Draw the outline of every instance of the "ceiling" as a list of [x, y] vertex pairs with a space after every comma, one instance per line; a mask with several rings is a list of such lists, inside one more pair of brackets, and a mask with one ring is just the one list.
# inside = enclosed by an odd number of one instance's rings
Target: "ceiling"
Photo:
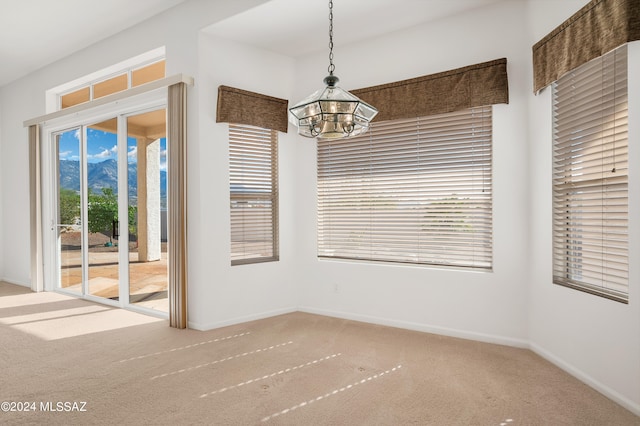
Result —
[[[0, 0], [0, 87], [12, 81], [136, 24], [186, 0]], [[206, 33], [267, 49], [293, 57], [326, 48], [328, 43], [328, 0], [270, 0], [258, 6], [208, 27]], [[466, 11], [503, 0], [334, 0], [334, 35], [337, 43], [346, 44], [377, 36]]]
[[186, 0], [0, 0], [0, 87], [35, 70], [86, 47], [147, 19], [152, 16], [181, 3]]
[[[293, 57], [328, 48], [328, 39], [329, 15], [328, 0], [271, 0], [271, 1], [212, 25], [204, 30], [205, 33], [251, 45]], [[504, 0], [333, 0], [334, 42], [338, 44], [347, 44], [378, 36], [481, 7]]]

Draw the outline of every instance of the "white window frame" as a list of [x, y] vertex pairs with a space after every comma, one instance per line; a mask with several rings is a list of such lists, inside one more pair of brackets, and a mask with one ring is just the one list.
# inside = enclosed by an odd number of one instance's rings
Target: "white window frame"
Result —
[[[278, 131], [249, 125], [229, 123], [230, 206], [231, 244], [231, 266], [256, 263], [278, 261], [279, 255], [278, 147]], [[270, 253], [263, 253], [267, 248], [267, 244], [260, 238], [270, 239]], [[268, 166], [266, 160], [268, 151], [270, 160]], [[269, 209], [263, 206], [270, 206], [270, 214], [266, 214]], [[245, 208], [238, 207], [245, 204]], [[242, 215], [237, 217], [234, 213]], [[264, 236], [270, 234], [269, 238]]]
[[577, 68], [559, 79], [552, 87], [554, 141], [553, 204], [554, 211], [553, 254], [553, 283], [627, 304], [629, 293], [629, 187], [628, 86], [627, 46], [624, 45]]

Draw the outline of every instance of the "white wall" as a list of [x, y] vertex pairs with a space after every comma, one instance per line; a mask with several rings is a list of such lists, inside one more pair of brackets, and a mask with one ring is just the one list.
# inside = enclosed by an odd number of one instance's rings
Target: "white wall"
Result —
[[[629, 44], [629, 137], [630, 167], [629, 192], [630, 196], [629, 215], [629, 284], [630, 303], [626, 305], [556, 285], [552, 281], [552, 134], [551, 91], [549, 87], [537, 96], [529, 96], [529, 134], [530, 204], [532, 211], [530, 229], [531, 272], [529, 304], [529, 337], [533, 350], [564, 368], [629, 409], [640, 415], [640, 303], [640, 271], [637, 260], [640, 256], [640, 223], [635, 219], [640, 213], [640, 182], [638, 178], [640, 167], [640, 127], [637, 119], [640, 115], [640, 82], [637, 77], [640, 73], [640, 42]], [[552, 1], [529, 0], [527, 7], [530, 29], [530, 46], [537, 41], [587, 3], [583, 0]]]
[[[263, 2], [267, 0], [218, 1], [192, 0], [160, 14], [142, 23], [0, 88], [0, 110], [4, 111], [0, 119], [0, 143], [2, 147], [0, 162], [0, 181], [11, 182], [11, 188], [0, 193], [3, 212], [0, 232], [2, 249], [3, 278], [8, 281], [26, 286], [30, 286], [29, 247], [29, 195], [27, 131], [22, 124], [25, 120], [45, 114], [45, 91], [51, 88], [107, 67], [165, 44], [167, 55], [167, 76], [179, 72], [196, 77], [198, 59], [197, 55], [198, 31], [205, 26]], [[197, 114], [191, 114], [189, 125], [190, 143], [197, 145]], [[189, 106], [191, 111], [197, 111], [197, 86], [190, 90]]]
[[[29, 276], [30, 272], [29, 195], [28, 146], [28, 137], [27, 130], [21, 126], [26, 117], [21, 114], [27, 101], [34, 98], [34, 93], [28, 86], [22, 87], [24, 99], [20, 97], [19, 89], [12, 86], [5, 86], [0, 93], [0, 97], [2, 114], [0, 128], [1, 158], [0, 179], [2, 183], [1, 200], [0, 205], [2, 209], [0, 227], [2, 263], [2, 280], [26, 286], [30, 285]], [[39, 98], [44, 99], [44, 91]]]
[[[2, 242], [4, 241], [3, 234], [3, 209], [4, 211], [3, 194], [4, 190], [3, 185], [3, 175], [2, 170], [0, 167], [0, 280], [3, 280], [4, 274], [4, 258], [3, 253], [4, 249], [4, 245]], [[0, 166], [1, 168], [3, 155], [2, 150], [3, 143], [2, 142], [2, 128], [3, 124], [2, 119], [2, 104], [0, 101]], [[1, 97], [1, 91], [0, 94]]]
[[[318, 260], [316, 256], [316, 157], [314, 140], [300, 140], [297, 146], [298, 152], [296, 199], [298, 203], [296, 217], [298, 260], [297, 281], [302, 288], [301, 308], [307, 311], [494, 342], [527, 346], [527, 287], [528, 281], [527, 230], [529, 214], [527, 194], [527, 98], [530, 94], [530, 80], [526, 79], [530, 47], [523, 29], [525, 25], [524, 2], [507, 1], [460, 15], [422, 25], [381, 38], [352, 45], [341, 45], [339, 38], [334, 40], [336, 72], [343, 88], [352, 89], [411, 78], [504, 57], [508, 60], [510, 103], [494, 106], [493, 134], [494, 272], [481, 272], [343, 261]], [[320, 87], [327, 65], [326, 55], [316, 54], [304, 58], [298, 62], [295, 101]]]
[[230, 221], [228, 143], [228, 123], [215, 123], [218, 86], [225, 85], [286, 99], [290, 99], [293, 88], [294, 61], [290, 58], [247, 46], [202, 34], [200, 38], [198, 83], [200, 94], [198, 107], [200, 119], [199, 128], [201, 143], [191, 152], [193, 160], [189, 165], [194, 178], [190, 180], [189, 191], [190, 266], [189, 270], [192, 299], [190, 303], [190, 324], [194, 327], [204, 329], [295, 310], [297, 306], [298, 286], [293, 280], [295, 250], [294, 229], [295, 202], [293, 190], [295, 180], [292, 144], [297, 140], [292, 134], [278, 133], [279, 156], [280, 238], [280, 261], [245, 265], [230, 266]]

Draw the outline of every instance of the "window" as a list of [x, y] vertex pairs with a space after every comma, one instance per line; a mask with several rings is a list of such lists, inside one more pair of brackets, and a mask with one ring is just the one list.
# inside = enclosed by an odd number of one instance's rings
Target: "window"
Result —
[[425, 117], [374, 122], [368, 134], [345, 140], [318, 141], [318, 256], [324, 258], [336, 258], [491, 269], [492, 265], [492, 107], [485, 106]]
[[60, 97], [61, 109], [67, 108], [81, 103], [88, 102], [91, 98], [91, 93], [89, 87], [85, 87], [74, 91]]
[[59, 94], [59, 109], [63, 109], [119, 92], [135, 87], [148, 82], [159, 80], [165, 77], [165, 59], [160, 60], [156, 60], [149, 64], [139, 65], [122, 69], [117, 73], [105, 78], [104, 77], [87, 82], [80, 85], [76, 85], [71, 89]]
[[554, 215], [554, 283], [624, 302], [628, 302], [628, 216], [627, 63], [626, 45], [577, 68], [561, 78], [554, 85], [553, 97], [554, 123], [553, 201]]
[[278, 245], [277, 131], [246, 125], [229, 124], [230, 201], [231, 221], [231, 265], [271, 261], [279, 260]]

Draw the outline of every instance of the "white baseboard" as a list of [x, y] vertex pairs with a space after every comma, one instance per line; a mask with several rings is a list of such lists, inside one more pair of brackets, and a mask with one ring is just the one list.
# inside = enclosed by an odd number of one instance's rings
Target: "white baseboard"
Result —
[[471, 340], [522, 348], [529, 348], [529, 343], [525, 340], [496, 335], [479, 333], [437, 326], [432, 326], [424, 324], [364, 315], [306, 307], [300, 307], [298, 310], [302, 312], [327, 316], [381, 325], [406, 329], [423, 332]]
[[534, 343], [527, 340], [473, 332], [409, 322], [349, 313], [305, 307], [300, 307], [298, 311], [314, 314], [370, 323], [413, 330], [459, 338], [528, 349], [555, 365], [635, 414], [640, 416], [640, 406], [577, 368]]
[[637, 415], [640, 416], [640, 405], [632, 401], [580, 370], [576, 368], [569, 363], [560, 358], [536, 344], [530, 341], [529, 345], [531, 350], [535, 353], [563, 370], [604, 395], [615, 402]]
[[8, 278], [0, 278], [0, 281], [19, 286], [29, 288], [31, 288], [31, 284], [22, 282]]
[[294, 307], [285, 308], [239, 317], [213, 323], [208, 323], [204, 324], [190, 321], [188, 323], [189, 328], [201, 331], [206, 331], [219, 328], [251, 321], [258, 320], [294, 312], [298, 311], [298, 309]]

